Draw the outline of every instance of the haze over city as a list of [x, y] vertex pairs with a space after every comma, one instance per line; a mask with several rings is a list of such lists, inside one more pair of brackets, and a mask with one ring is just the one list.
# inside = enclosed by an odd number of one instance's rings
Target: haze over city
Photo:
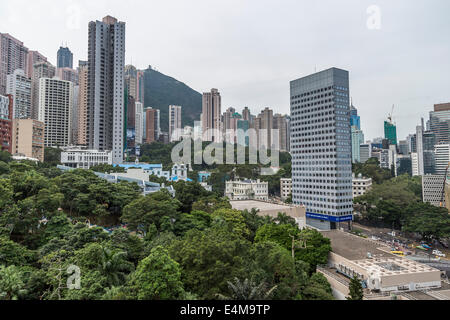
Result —
[[[178, 79], [201, 93], [213, 87], [219, 88], [222, 94], [224, 108], [233, 107], [239, 110], [248, 105], [254, 113], [265, 107], [272, 107], [275, 112], [289, 113], [289, 81], [334, 66], [350, 71], [350, 93], [362, 119], [362, 128], [367, 139], [383, 136], [383, 123], [395, 103], [394, 117], [400, 139], [413, 132], [421, 117], [427, 118], [434, 104], [448, 101], [450, 62], [450, 44], [448, 40], [450, 25], [447, 14], [450, 8], [448, 1], [393, 1], [319, 1], [313, 2], [283, 0], [281, 6], [279, 1], [158, 1], [114, 1], [19, 1], [0, 3], [0, 29], [20, 39], [31, 50], [38, 50], [55, 63], [57, 47], [66, 43], [74, 53], [74, 61], [87, 59], [87, 22], [109, 14], [127, 23], [126, 48], [126, 61], [144, 69], [150, 65], [162, 72]], [[366, 10], [372, 5], [377, 5], [381, 11], [380, 29], [368, 29], [367, 22], [371, 15]]]

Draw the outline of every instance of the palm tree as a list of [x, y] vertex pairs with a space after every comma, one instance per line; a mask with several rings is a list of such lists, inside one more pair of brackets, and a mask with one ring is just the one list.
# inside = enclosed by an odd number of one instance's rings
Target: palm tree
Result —
[[116, 252], [104, 247], [102, 251], [101, 263], [99, 267], [101, 271], [107, 278], [108, 284], [112, 286], [118, 286], [126, 280], [126, 272], [130, 272], [134, 269], [132, 263], [126, 260], [127, 252]]
[[228, 281], [228, 285], [229, 289], [232, 293], [230, 297], [219, 294], [218, 293], [217, 297], [222, 300], [245, 300], [243, 301], [252, 300], [265, 300], [270, 299], [274, 292], [277, 288], [277, 285], [270, 289], [268, 289], [267, 284], [263, 282], [257, 286], [253, 281], [246, 279], [242, 282], [237, 278], [235, 278], [234, 283]]

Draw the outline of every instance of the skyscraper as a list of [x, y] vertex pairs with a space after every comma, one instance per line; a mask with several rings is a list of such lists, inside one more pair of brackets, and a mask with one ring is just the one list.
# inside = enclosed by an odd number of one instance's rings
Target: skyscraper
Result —
[[356, 108], [355, 108], [352, 103], [350, 110], [350, 122], [352, 127], [354, 126], [358, 129], [356, 130], [361, 130], [361, 124], [360, 117]]
[[352, 162], [355, 163], [361, 163], [360, 145], [364, 143], [364, 136], [363, 131], [359, 129], [356, 125], [351, 126], [352, 140]]
[[137, 79], [136, 92], [137, 90], [136, 97], [136, 101], [140, 102], [143, 104], [145, 104], [145, 75], [144, 71], [140, 70], [138, 70], [137, 73]]
[[56, 78], [51, 79], [47, 78], [41, 78], [39, 86], [39, 120], [45, 124], [45, 130], [44, 139], [46, 147], [62, 147], [71, 145], [72, 112], [74, 99], [73, 98], [73, 83], [68, 81], [60, 80]]
[[88, 68], [87, 64], [81, 63], [78, 69], [79, 79], [79, 86], [78, 109], [78, 139], [77, 144], [85, 146], [88, 144], [87, 139], [87, 134], [88, 124], [87, 120], [88, 114], [87, 116], [88, 106]]
[[7, 94], [12, 94], [14, 103], [13, 108], [13, 119], [30, 119], [32, 116], [31, 93], [31, 79], [28, 78], [25, 73], [23, 69], [16, 69], [12, 74], [7, 75]]
[[279, 131], [279, 151], [283, 152], [287, 152], [288, 150], [288, 139], [290, 138], [288, 132], [288, 121], [286, 115], [276, 114], [273, 117], [273, 129], [275, 129]]
[[134, 97], [130, 95], [127, 95], [127, 99], [126, 112], [127, 116], [126, 125], [126, 148], [129, 149], [133, 148], [137, 145], [135, 144], [136, 130], [136, 103]]
[[37, 51], [29, 51], [27, 57], [27, 67], [26, 74], [28, 78], [33, 78], [34, 65], [37, 63], [43, 62], [47, 62], [47, 58], [41, 54]]
[[206, 141], [222, 142], [222, 128], [221, 115], [222, 117], [221, 108], [221, 97], [218, 89], [211, 89], [211, 92], [203, 93], [202, 110], [202, 124], [203, 140]]
[[386, 121], [385, 120], [384, 125], [385, 139], [388, 139], [390, 144], [393, 145], [397, 145], [397, 134], [396, 125], [390, 122]]
[[430, 130], [435, 134], [436, 138], [436, 144], [450, 144], [450, 103], [445, 103], [443, 104], [438, 104], [434, 106], [434, 111], [430, 112]]
[[73, 67], [73, 55], [69, 48], [65, 47], [60, 47], [57, 53], [57, 68], [68, 68], [72, 69]]
[[125, 85], [129, 95], [135, 99], [137, 102], [137, 88], [138, 90], [137, 83], [137, 72], [136, 68], [132, 65], [129, 65], [125, 66]]
[[259, 118], [257, 128], [255, 127], [257, 129], [258, 145], [259, 149], [272, 149], [273, 145], [272, 140], [272, 133], [273, 125], [274, 121], [273, 110], [269, 109], [270, 108], [265, 108], [258, 117]]
[[28, 56], [29, 49], [25, 47], [23, 43], [10, 35], [5, 33], [0, 33], [0, 95], [6, 95], [7, 79], [7, 75], [14, 73], [14, 71], [18, 69], [27, 70]]
[[41, 78], [54, 78], [56, 70], [55, 67], [48, 62], [43, 61], [35, 64], [34, 63], [31, 82], [31, 87], [32, 93], [31, 97], [32, 111], [32, 119], [38, 120], [39, 104], [39, 86]]
[[338, 228], [340, 223], [353, 220], [352, 168], [351, 159], [351, 141], [349, 87], [349, 75], [348, 71], [332, 68], [291, 82], [291, 143], [293, 186], [293, 203], [305, 205], [307, 210], [307, 224], [325, 230]]
[[88, 144], [90, 148], [102, 151], [109, 150], [113, 151], [113, 163], [118, 164], [123, 163], [124, 147], [124, 127], [125, 123], [124, 104], [124, 93], [125, 89], [124, 80], [125, 50], [125, 22], [119, 22], [111, 16], [107, 16], [101, 21], [89, 22], [88, 68], [88, 107], [87, 118], [88, 128], [86, 134]]
[[148, 108], [146, 110], [146, 124], [145, 128], [146, 134], [146, 143], [150, 144], [154, 142], [159, 140], [160, 126], [160, 110], [156, 109]]
[[11, 95], [5, 96], [0, 95], [0, 151], [6, 151], [12, 154], [12, 148], [13, 126], [13, 100]]
[[136, 146], [142, 144], [143, 142], [144, 122], [144, 118], [143, 103], [139, 102], [135, 102], [135, 109], [136, 113], [135, 118], [135, 140]]
[[182, 134], [182, 122], [181, 118], [182, 114], [182, 107], [180, 106], [175, 106], [171, 105], [170, 107], [169, 105], [169, 136], [170, 142], [180, 141]]

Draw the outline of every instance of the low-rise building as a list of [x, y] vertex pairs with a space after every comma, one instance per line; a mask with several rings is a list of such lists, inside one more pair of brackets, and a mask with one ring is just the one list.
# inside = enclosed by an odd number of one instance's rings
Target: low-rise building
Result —
[[253, 180], [246, 180], [228, 181], [226, 182], [225, 195], [227, 197], [231, 200], [259, 200], [268, 201], [269, 197], [268, 188], [268, 182], [263, 182], [259, 179], [255, 181]]
[[355, 277], [360, 280], [364, 289], [364, 297], [369, 300], [374, 295], [399, 294], [424, 290], [437, 290], [442, 287], [441, 276], [441, 271], [418, 262], [391, 254], [391, 248], [381, 243], [336, 230], [321, 232], [323, 236], [331, 240], [332, 252], [329, 253], [328, 265], [319, 267], [317, 271], [324, 275], [332, 286], [333, 294], [337, 299], [345, 300], [349, 293], [349, 284], [351, 279]]
[[85, 150], [81, 148], [75, 148], [71, 149], [69, 148], [61, 153], [61, 164], [68, 167], [79, 169], [89, 169], [92, 167], [99, 165], [112, 165], [112, 151]]
[[40, 162], [44, 162], [44, 136], [45, 126], [43, 122], [31, 119], [13, 119], [13, 139], [12, 155], [18, 155], [25, 156], [25, 157], [38, 159]]
[[359, 197], [363, 195], [371, 189], [372, 185], [372, 178], [368, 178], [364, 177], [360, 173], [357, 177], [354, 173], [353, 176], [353, 198]]
[[280, 179], [280, 191], [282, 200], [284, 201], [290, 197], [288, 196], [292, 196], [292, 179], [285, 178], [281, 178], [283, 179]]

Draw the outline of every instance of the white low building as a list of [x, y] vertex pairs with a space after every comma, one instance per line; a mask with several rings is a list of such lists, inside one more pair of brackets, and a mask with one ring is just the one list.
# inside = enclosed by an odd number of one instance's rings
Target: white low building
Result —
[[79, 169], [89, 169], [94, 166], [106, 164], [107, 165], [113, 165], [112, 153], [113, 152], [109, 151], [87, 150], [79, 149], [67, 149], [61, 153], [61, 161], [62, 165], [67, 167]]
[[225, 195], [227, 197], [231, 200], [261, 200], [266, 201], [269, 199], [268, 186], [268, 182], [263, 182], [258, 179], [257, 181], [249, 180], [244, 180], [230, 181], [226, 182]]
[[353, 175], [353, 198], [359, 197], [363, 195], [369, 191], [372, 187], [372, 178], [367, 178], [363, 177], [360, 173], [357, 177], [354, 173]]

